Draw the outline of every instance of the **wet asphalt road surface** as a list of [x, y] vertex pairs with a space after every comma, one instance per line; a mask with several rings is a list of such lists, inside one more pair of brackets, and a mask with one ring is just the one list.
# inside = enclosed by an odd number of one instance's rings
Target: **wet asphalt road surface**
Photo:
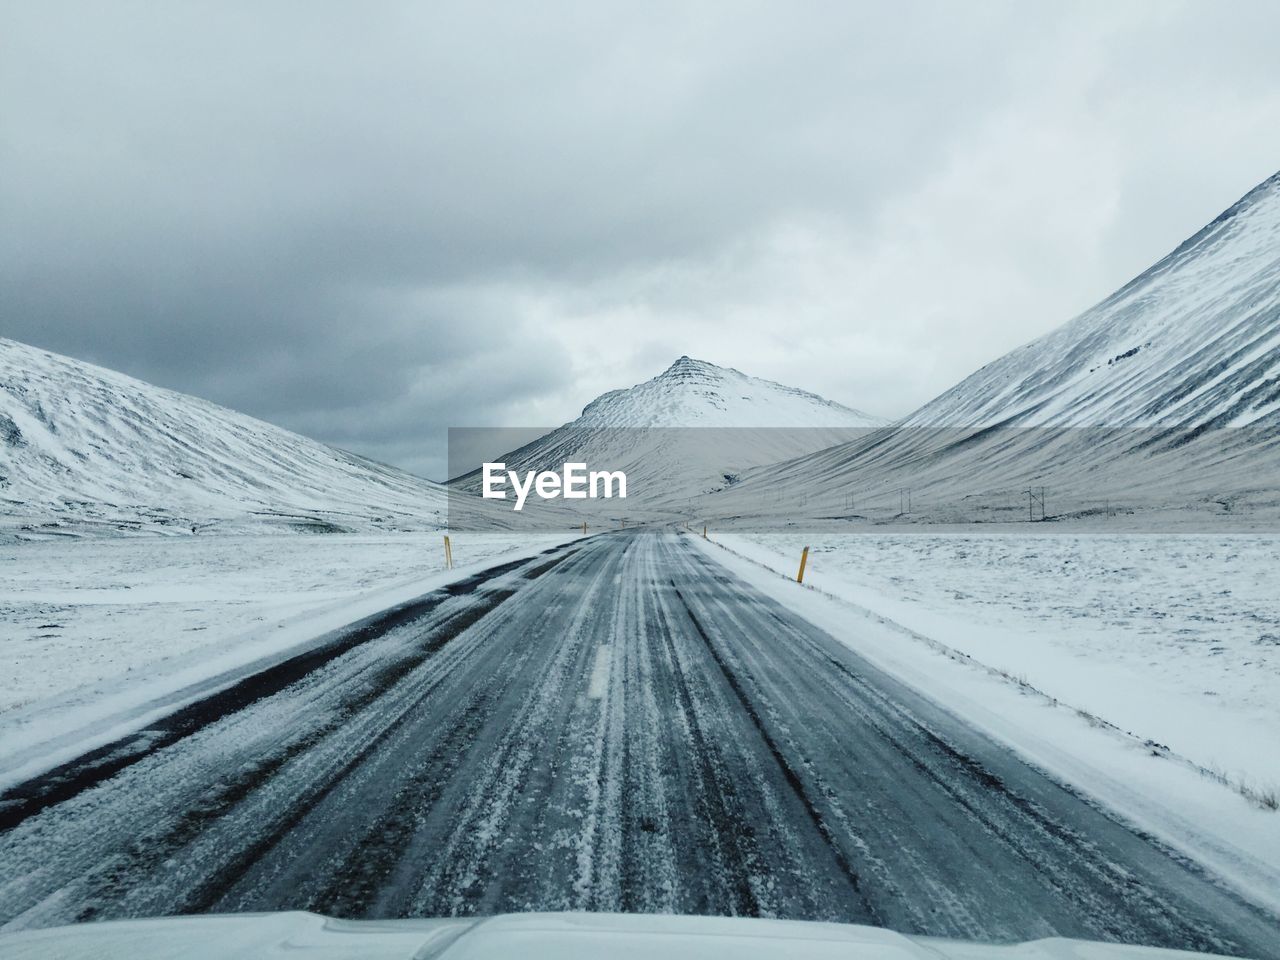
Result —
[[834, 920], [886, 926], [903, 932], [1002, 942], [1055, 935], [1280, 958], [1280, 927], [1198, 870], [1052, 781], [736, 578], [676, 534], [628, 531], [597, 536], [468, 581], [319, 656], [205, 704], [193, 714], [0, 797], [0, 921], [8, 930], [84, 920], [182, 913], [303, 909], [343, 917], [472, 915], [529, 910], [643, 911]]

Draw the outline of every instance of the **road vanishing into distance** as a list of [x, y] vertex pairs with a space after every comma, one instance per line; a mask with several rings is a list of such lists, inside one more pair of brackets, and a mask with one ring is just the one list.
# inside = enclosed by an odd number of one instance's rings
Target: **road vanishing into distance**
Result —
[[339, 917], [382, 918], [573, 910], [766, 916], [865, 923], [911, 933], [1007, 942], [1057, 935], [1265, 957], [1280, 957], [1280, 927], [1188, 864], [1052, 781], [735, 577], [676, 532], [625, 531], [599, 535], [480, 574], [371, 620], [308, 653], [253, 675], [129, 737], [7, 792], [0, 800], [0, 922], [10, 930], [82, 920], [208, 912], [304, 909]]

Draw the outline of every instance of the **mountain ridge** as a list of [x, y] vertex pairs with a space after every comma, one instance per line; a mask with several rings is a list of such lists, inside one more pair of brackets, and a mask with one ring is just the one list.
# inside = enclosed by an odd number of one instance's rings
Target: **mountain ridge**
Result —
[[1191, 429], [1204, 425], [1246, 425], [1280, 409], [1280, 176], [1279, 172], [1264, 180], [1172, 251], [1091, 308], [1044, 335], [990, 362], [902, 420], [904, 426], [1118, 426], [1142, 428], [1177, 424]]
[[[1280, 508], [1280, 180], [1279, 172], [1264, 180], [1162, 258], [1094, 306], [1048, 333], [991, 361], [896, 424], [833, 448], [752, 471], [733, 489], [704, 502], [701, 509], [734, 515], [820, 516], [845, 520], [864, 513], [848, 504], [872, 505], [882, 518], [897, 516], [910, 501], [917, 515], [960, 522], [1028, 516], [1028, 487], [1054, 489], [1062, 515], [1114, 514], [1118, 506], [1239, 514], [1243, 504], [1269, 517]], [[809, 497], [800, 491], [824, 490], [823, 496]]]

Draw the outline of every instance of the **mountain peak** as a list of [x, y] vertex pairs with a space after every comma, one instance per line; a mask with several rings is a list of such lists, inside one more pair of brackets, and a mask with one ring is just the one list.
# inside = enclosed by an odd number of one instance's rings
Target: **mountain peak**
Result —
[[677, 379], [693, 375], [702, 375], [724, 373], [726, 369], [705, 361], [692, 358], [687, 355], [682, 355], [655, 379]]
[[[579, 418], [500, 458], [509, 470], [552, 469], [565, 462], [580, 462], [624, 471], [635, 490], [650, 490], [649, 498], [691, 497], [725, 485], [745, 470], [790, 459], [845, 442], [857, 431], [887, 425], [885, 421], [801, 390], [683, 355], [658, 375], [630, 387], [608, 391], [587, 404]], [[457, 480], [465, 488], [475, 488], [479, 471]]]
[[576, 424], [597, 427], [684, 427], [705, 426], [728, 427], [867, 427], [884, 425], [885, 421], [802, 390], [747, 375], [733, 369], [683, 355], [660, 374], [635, 386], [607, 392], [587, 405]]

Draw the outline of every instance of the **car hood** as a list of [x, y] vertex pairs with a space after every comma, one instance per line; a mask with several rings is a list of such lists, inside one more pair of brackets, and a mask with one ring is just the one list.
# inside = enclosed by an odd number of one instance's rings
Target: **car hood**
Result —
[[222, 960], [226, 958], [285, 958], [301, 960], [485, 960], [496, 958], [527, 960], [638, 960], [656, 957], [666, 960], [730, 958], [734, 960], [835, 960], [1168, 960], [1208, 956], [1203, 954], [1054, 938], [1000, 946], [902, 935], [884, 929], [836, 923], [634, 914], [536, 913], [502, 915], [477, 919], [345, 921], [303, 912], [234, 914], [95, 923], [0, 934], [0, 959], [117, 960]]

